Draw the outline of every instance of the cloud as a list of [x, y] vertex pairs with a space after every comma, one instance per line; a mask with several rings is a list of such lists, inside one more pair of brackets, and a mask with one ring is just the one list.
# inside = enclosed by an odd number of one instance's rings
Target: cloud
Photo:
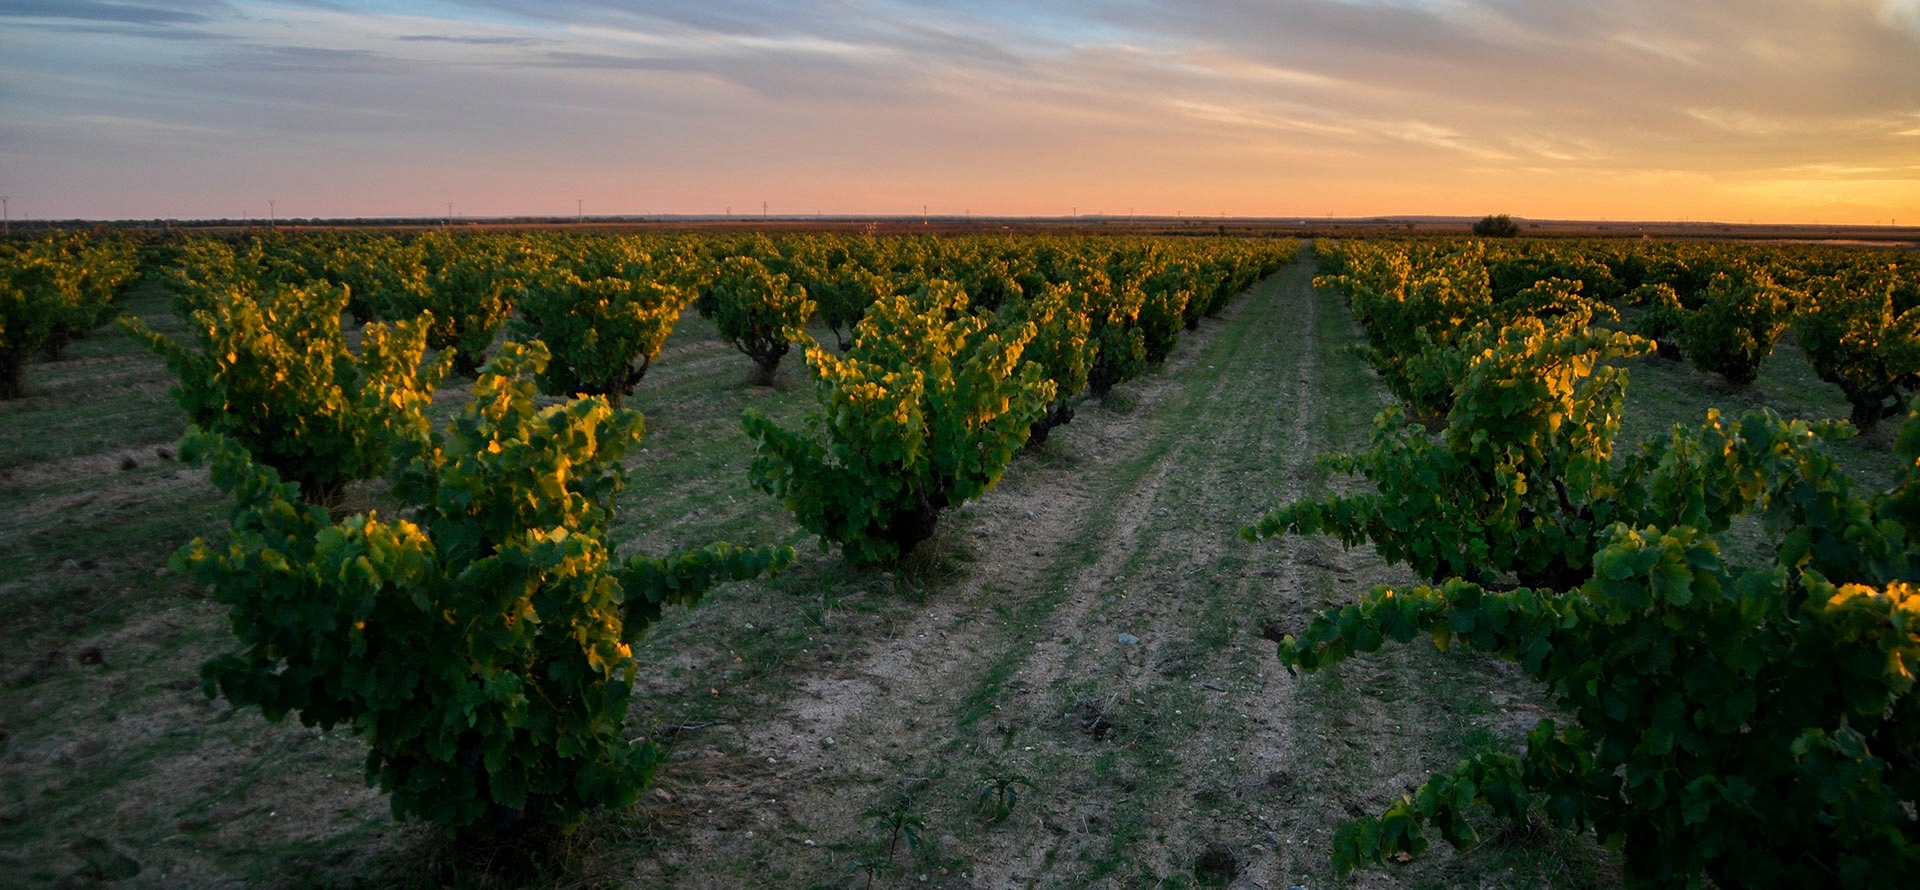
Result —
[[756, 202], [790, 190], [794, 203], [924, 202], [945, 193], [980, 210], [1157, 202], [1277, 211], [1296, 200], [1371, 212], [1457, 212], [1460, 198], [1505, 189], [1574, 210], [1626, 201], [1731, 200], [1713, 181], [1761, 175], [1811, 182], [1818, 164], [1892, 170], [1910, 155], [1920, 97], [1920, 0], [1752, 0], [1738, 4], [1681, 0], [1371, 0], [657, 0], [439, 0], [423, 4], [352, 0], [0, 0], [0, 17], [31, 31], [0, 63], [10, 102], [0, 129], [12, 169], [64, 194], [82, 190], [52, 177], [91, 155], [78, 134], [92, 127], [104, 161], [154, 180], [180, 159], [140, 159], [132, 149], [163, 130], [110, 123], [133, 118], [183, 128], [164, 131], [175, 143], [209, 131], [205, 156], [270, 179], [297, 160], [423, 192], [491, 189], [505, 211], [514, 200], [500, 181], [579, 194], [588, 182], [617, 183], [650, 202]]
[[595, 53], [565, 52], [557, 51], [543, 54], [537, 64], [558, 68], [594, 70], [677, 71], [702, 70], [705, 66], [689, 59], [655, 58]]
[[1906, 27], [1920, 34], [1920, 0], [1884, 0], [1880, 12], [1880, 19], [1889, 24]]
[[305, 77], [319, 75], [402, 75], [411, 68], [407, 61], [366, 49], [349, 49], [293, 45], [255, 45], [236, 46], [223, 54], [209, 59], [208, 68], [244, 71], [251, 77], [286, 74]]
[[[208, 15], [173, 7], [136, 3], [104, 2], [97, 0], [0, 0], [0, 17], [43, 19], [60, 19], [146, 25], [192, 24], [207, 21]], [[196, 4], [190, 6], [204, 7], [210, 4]]]
[[553, 41], [528, 37], [506, 36], [455, 36], [433, 35], [400, 35], [392, 39], [402, 42], [429, 43], [446, 43], [476, 46], [527, 46], [547, 44]]
[[1282, 115], [1252, 113], [1231, 107], [1184, 100], [1175, 100], [1169, 104], [1176, 110], [1199, 119], [1239, 126], [1273, 130], [1344, 136], [1357, 135], [1360, 131], [1351, 126], [1320, 122]]

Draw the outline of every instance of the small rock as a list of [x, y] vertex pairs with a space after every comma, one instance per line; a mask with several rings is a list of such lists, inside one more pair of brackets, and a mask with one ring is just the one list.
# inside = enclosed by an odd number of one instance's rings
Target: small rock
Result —
[[166, 446], [162, 446], [155, 449], [156, 456], [163, 460], [172, 461], [175, 456], [172, 449]]
[[69, 558], [62, 561], [61, 568], [65, 570], [73, 570], [79, 567], [78, 563], [75, 559]]
[[1140, 638], [1130, 633], [1122, 633], [1118, 634], [1117, 639], [1120, 644], [1127, 645], [1134, 645], [1140, 643]]
[[119, 465], [122, 471], [130, 471], [138, 468], [139, 466], [137, 459], [130, 455], [126, 455], [121, 458]]

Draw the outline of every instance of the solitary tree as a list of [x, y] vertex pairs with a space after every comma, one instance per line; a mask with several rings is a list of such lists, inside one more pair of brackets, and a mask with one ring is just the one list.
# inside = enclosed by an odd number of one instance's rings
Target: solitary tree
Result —
[[1474, 235], [1484, 237], [1499, 237], [1503, 238], [1517, 236], [1520, 232], [1520, 226], [1507, 214], [1487, 216], [1473, 225], [1472, 230]]

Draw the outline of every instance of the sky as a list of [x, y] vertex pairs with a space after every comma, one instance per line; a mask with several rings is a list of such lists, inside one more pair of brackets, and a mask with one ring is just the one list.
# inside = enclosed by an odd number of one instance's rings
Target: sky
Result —
[[1920, 0], [764, 0], [0, 0], [0, 187], [12, 218], [430, 217], [523, 215], [720, 214], [1063, 216], [1071, 214], [1284, 217], [1511, 214], [1529, 218], [1920, 225]]

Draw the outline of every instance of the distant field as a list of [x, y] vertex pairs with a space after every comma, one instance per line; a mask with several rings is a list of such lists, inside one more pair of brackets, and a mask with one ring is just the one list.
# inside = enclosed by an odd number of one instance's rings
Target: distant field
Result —
[[[1427, 236], [1468, 236], [1475, 217], [1392, 216], [1348, 218], [1322, 216], [1234, 217], [1137, 217], [1089, 214], [1081, 217], [1003, 218], [938, 215], [922, 218], [906, 216], [857, 216], [693, 217], [640, 215], [580, 218], [541, 217], [456, 220], [451, 227], [436, 219], [282, 221], [278, 228], [290, 232], [332, 229], [406, 233], [450, 228], [457, 231], [658, 232], [732, 232], [880, 234], [1087, 234], [1153, 236], [1227, 235], [1314, 238]], [[1689, 240], [1824, 244], [1920, 249], [1920, 227], [1891, 225], [1761, 224], [1726, 222], [1521, 219], [1522, 234], [1529, 237], [1625, 239], [1651, 238]], [[169, 230], [237, 233], [262, 231], [268, 227], [259, 220], [178, 220], [95, 223], [78, 220], [54, 224], [63, 229], [85, 229], [96, 225], [154, 233]], [[34, 229], [15, 224], [15, 232], [29, 235]]]

